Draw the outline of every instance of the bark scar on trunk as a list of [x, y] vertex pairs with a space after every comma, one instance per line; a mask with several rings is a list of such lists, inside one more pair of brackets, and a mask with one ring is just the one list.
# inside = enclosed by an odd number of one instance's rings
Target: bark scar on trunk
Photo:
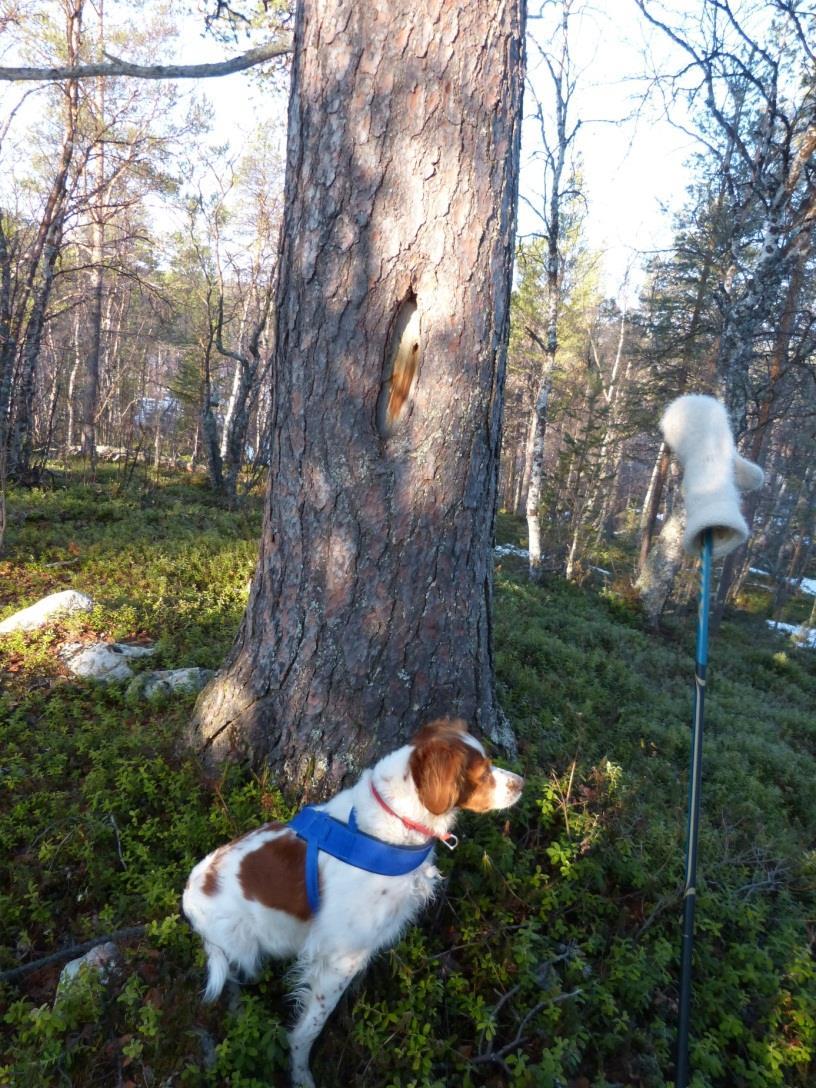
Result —
[[415, 293], [411, 289], [397, 309], [388, 336], [383, 369], [383, 385], [378, 406], [378, 427], [383, 438], [389, 438], [398, 422], [405, 416], [410, 396], [415, 384], [420, 364], [420, 320]]

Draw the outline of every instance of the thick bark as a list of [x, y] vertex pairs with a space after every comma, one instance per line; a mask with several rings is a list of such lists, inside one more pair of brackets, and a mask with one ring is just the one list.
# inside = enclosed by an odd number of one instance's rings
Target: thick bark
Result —
[[223, 670], [198, 701], [193, 737], [217, 759], [236, 752], [271, 761], [288, 793], [327, 794], [382, 750], [401, 743], [422, 720], [441, 711], [461, 714], [492, 735], [498, 724], [491, 651], [492, 545], [515, 221], [523, 64], [523, 0], [501, 5], [475, 0], [418, 5], [399, 0], [361, 5], [348, 0], [305, 0], [298, 9], [290, 106], [285, 211], [281, 242], [269, 493], [260, 555], [242, 628]]

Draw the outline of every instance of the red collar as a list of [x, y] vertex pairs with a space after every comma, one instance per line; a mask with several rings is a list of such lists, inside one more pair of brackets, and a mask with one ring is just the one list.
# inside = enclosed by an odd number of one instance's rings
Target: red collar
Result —
[[397, 819], [408, 829], [422, 834], [427, 838], [437, 838], [452, 850], [458, 845], [458, 838], [453, 833], [439, 833], [427, 826], [399, 815], [390, 807], [380, 794], [371, 779], [370, 786], [372, 794], [381, 807], [390, 815]]

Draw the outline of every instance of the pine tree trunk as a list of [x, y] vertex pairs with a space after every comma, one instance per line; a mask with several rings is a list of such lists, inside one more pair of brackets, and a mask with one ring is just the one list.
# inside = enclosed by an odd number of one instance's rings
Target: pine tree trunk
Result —
[[430, 3], [302, 0], [296, 19], [284, 219], [281, 242], [269, 490], [259, 561], [241, 630], [224, 668], [198, 701], [193, 738], [216, 759], [240, 752], [273, 764], [287, 793], [326, 794], [367, 764], [376, 752], [398, 745], [425, 719], [442, 711], [461, 714], [490, 735], [498, 729], [491, 649], [492, 547], [515, 222], [523, 65], [523, 0], [498, 5], [484, 0]]

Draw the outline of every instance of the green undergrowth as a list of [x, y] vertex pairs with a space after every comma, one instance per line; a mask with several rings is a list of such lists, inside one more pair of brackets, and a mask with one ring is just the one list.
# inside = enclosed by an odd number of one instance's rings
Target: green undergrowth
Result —
[[[158, 665], [217, 665], [239, 623], [261, 524], [257, 498], [235, 513], [217, 507], [202, 487], [177, 478], [126, 491], [112, 474], [94, 488], [73, 485], [11, 495], [8, 552], [0, 563], [0, 618], [54, 590], [75, 587], [94, 596], [95, 610], [46, 634], [15, 635], [0, 641], [0, 971], [103, 934], [143, 924], [145, 931], [120, 942], [123, 966], [108, 985], [89, 974], [54, 1004], [59, 963], [0, 986], [3, 1008], [0, 1084], [233, 1088], [286, 1085], [288, 1000], [279, 965], [272, 965], [238, 1002], [201, 1005], [202, 950], [177, 911], [186, 874], [207, 850], [263, 820], [289, 816], [272, 778], [238, 768], [207, 778], [181, 744], [192, 705], [190, 697], [145, 704], [127, 700], [124, 684], [100, 687], [67, 679], [54, 656], [60, 641], [101, 637], [156, 641]], [[459, 849], [441, 858], [445, 891], [397, 947], [379, 957], [340, 1006], [314, 1049], [313, 1070], [322, 1088], [458, 1088], [515, 1085], [549, 1088], [664, 1088], [673, 1072], [694, 622], [677, 616], [659, 637], [645, 630], [631, 597], [610, 588], [580, 589], [554, 579], [534, 588], [503, 562], [496, 589], [495, 640], [499, 696], [520, 740], [516, 767], [528, 779], [523, 799], [510, 813], [464, 818]], [[734, 611], [713, 638], [708, 688], [692, 1052], [693, 1088], [804, 1088], [816, 1082], [814, 923], [816, 912], [816, 671], [813, 655], [768, 632], [760, 618]]]

